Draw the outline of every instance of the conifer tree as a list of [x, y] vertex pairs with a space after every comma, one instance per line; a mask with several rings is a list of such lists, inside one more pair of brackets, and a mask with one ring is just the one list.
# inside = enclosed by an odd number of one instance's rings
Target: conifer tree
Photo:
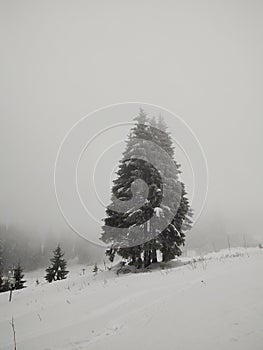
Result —
[[65, 259], [63, 258], [64, 254], [59, 244], [56, 249], [53, 252], [53, 257], [49, 260], [51, 261], [51, 265], [46, 269], [46, 274], [45, 279], [50, 283], [53, 281], [65, 279], [69, 271], [66, 270], [67, 263]]
[[[106, 212], [108, 217], [105, 220], [105, 225], [103, 228], [102, 240], [107, 243], [114, 242], [114, 246], [106, 252], [112, 262], [117, 251], [123, 258], [130, 260], [130, 263], [139, 267], [143, 264], [141, 255], [143, 252], [141, 245], [132, 244], [126, 248], [117, 247], [129, 239], [127, 232], [127, 228], [137, 225], [143, 226], [146, 233], [146, 227], [145, 222], [150, 219], [153, 213], [154, 207], [158, 206], [160, 199], [158, 195], [158, 191], [162, 181], [156, 171], [147, 160], [147, 150], [143, 142], [151, 139], [147, 117], [142, 109], [139, 114], [135, 119], [136, 123], [129, 136], [126, 149], [123, 154], [123, 158], [118, 171], [118, 178], [114, 181], [112, 201], [112, 205], [108, 207]], [[150, 194], [148, 197], [148, 203], [141, 208], [137, 203], [142, 203], [145, 198], [147, 192], [145, 188], [142, 184], [135, 189], [132, 189], [133, 182], [139, 179], [144, 180], [148, 185]], [[122, 201], [122, 213], [114, 211], [114, 196]], [[133, 208], [125, 207], [126, 200], [133, 200]]]
[[25, 285], [26, 281], [22, 279], [24, 278], [23, 269], [20, 264], [19, 262], [16, 267], [14, 269], [14, 289], [20, 289], [25, 288], [24, 283]]
[[[173, 142], [162, 117], [156, 122], [155, 118], [149, 119], [142, 109], [135, 119], [135, 125], [132, 129], [128, 138], [127, 145], [117, 173], [118, 177], [114, 182], [112, 190], [112, 203], [114, 203], [114, 196], [123, 201], [123, 207], [125, 210], [125, 201], [134, 196], [134, 207], [121, 213], [114, 211], [114, 205], [109, 206], [106, 211], [107, 216], [103, 227], [102, 240], [106, 243], [113, 243], [111, 248], [105, 251], [112, 262], [116, 253], [137, 267], [147, 266], [151, 263], [157, 262], [157, 250], [162, 253], [163, 261], [167, 261], [181, 254], [180, 245], [184, 244], [185, 237], [184, 230], [192, 225], [189, 217], [190, 209], [184, 185], [179, 179], [180, 167], [173, 158], [174, 154]], [[129, 230], [122, 230], [132, 225], [141, 225], [144, 229], [144, 234], [148, 238], [145, 243], [122, 248], [119, 244], [128, 240]], [[148, 195], [146, 203], [143, 207], [136, 208], [136, 203], [146, 199], [147, 190], [142, 186], [138, 187], [136, 192], [132, 191], [132, 183], [140, 177], [148, 186]], [[167, 192], [166, 205], [162, 205], [162, 182], [166, 185]], [[163, 225], [170, 213], [176, 213], [167, 224]], [[158, 164], [158, 171], [149, 165], [154, 162]], [[155, 212], [159, 219], [154, 221], [150, 220]], [[170, 162], [164, 156], [164, 151], [169, 156]]]
[[2, 283], [0, 288], [0, 292], [5, 292], [10, 290], [10, 281], [7, 277], [3, 276], [2, 279]]

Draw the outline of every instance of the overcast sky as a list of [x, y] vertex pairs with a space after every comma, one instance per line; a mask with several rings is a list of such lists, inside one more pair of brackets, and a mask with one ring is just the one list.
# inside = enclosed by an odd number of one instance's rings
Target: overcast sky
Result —
[[[53, 179], [54, 164], [58, 148], [64, 136], [73, 125], [85, 115], [105, 105], [129, 101], [140, 101], [165, 107], [180, 116], [192, 129], [202, 145], [208, 162], [209, 178], [209, 190], [205, 209], [198, 224], [202, 225], [214, 218], [222, 222], [229, 233], [243, 232], [263, 239], [261, 224], [263, 213], [261, 200], [263, 193], [262, 178], [263, 74], [263, 4], [261, 0], [183, 1], [64, 1], [0, 1], [0, 30], [1, 44], [0, 67], [1, 118], [0, 139], [1, 168], [0, 183], [0, 223], [10, 223], [31, 224], [44, 232], [51, 227], [66, 229], [66, 224], [58, 209], [54, 192]], [[98, 176], [100, 186], [107, 191], [110, 176], [103, 171]], [[90, 222], [91, 229], [96, 231], [100, 229], [96, 223]], [[122, 118], [124, 122], [129, 121], [133, 111]], [[127, 133], [124, 129], [119, 139], [123, 139]]]

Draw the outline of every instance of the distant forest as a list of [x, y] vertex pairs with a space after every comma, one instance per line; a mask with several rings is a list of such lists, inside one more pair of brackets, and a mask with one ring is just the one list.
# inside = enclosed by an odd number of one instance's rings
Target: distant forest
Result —
[[104, 254], [104, 249], [92, 244], [78, 236], [77, 234], [71, 231], [61, 232], [57, 233], [57, 232], [50, 231], [46, 234], [35, 233], [30, 229], [23, 229], [10, 224], [10, 226], [0, 225], [0, 251], [3, 269], [6, 273], [15, 265], [20, 262], [25, 271], [29, 271], [49, 266], [49, 261], [53, 251], [59, 242], [65, 254], [66, 261], [74, 260], [78, 263], [85, 264], [93, 264], [102, 261], [103, 259], [107, 260]]
[[[69, 229], [64, 231], [49, 230], [46, 234], [29, 229], [22, 228], [13, 224], [8, 226], [4, 225], [0, 225], [0, 260], [4, 272], [8, 272], [16, 265], [20, 262], [21, 265], [25, 271], [31, 271], [49, 266], [53, 251], [59, 243], [65, 254], [65, 258], [69, 263], [73, 259], [75, 263], [86, 264], [94, 264], [109, 260], [105, 255], [105, 248], [94, 245], [85, 240]], [[217, 251], [223, 248], [228, 248], [228, 243], [231, 247], [242, 246], [256, 246], [263, 243], [251, 235], [245, 235], [242, 231], [232, 234], [228, 237], [226, 229], [220, 220], [212, 219], [212, 218], [201, 225], [193, 228], [187, 237], [186, 244], [183, 250], [183, 257], [189, 253], [201, 255], [213, 251]]]

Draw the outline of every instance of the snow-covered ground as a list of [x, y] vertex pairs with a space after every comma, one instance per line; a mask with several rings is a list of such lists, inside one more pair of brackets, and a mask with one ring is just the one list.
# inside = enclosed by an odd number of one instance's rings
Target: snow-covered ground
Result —
[[7, 292], [0, 294], [0, 349], [5, 350], [14, 349], [12, 328], [10, 322], [13, 316], [17, 341], [17, 350], [75, 350], [90, 349], [103, 350], [107, 349], [144, 350], [193, 350], [231, 350], [263, 350], [263, 249], [251, 248], [246, 251], [241, 249], [209, 254], [204, 258], [196, 259], [190, 263], [185, 259], [177, 263], [173, 262], [165, 269], [156, 269], [151, 272], [122, 275], [117, 276], [113, 271], [105, 271], [93, 276], [91, 267], [87, 268], [83, 276], [82, 266], [75, 266], [67, 280], [47, 284], [42, 279], [40, 285], [36, 286], [34, 281], [41, 275], [40, 271], [27, 275], [30, 286], [23, 290], [14, 292], [13, 299], [9, 304]]

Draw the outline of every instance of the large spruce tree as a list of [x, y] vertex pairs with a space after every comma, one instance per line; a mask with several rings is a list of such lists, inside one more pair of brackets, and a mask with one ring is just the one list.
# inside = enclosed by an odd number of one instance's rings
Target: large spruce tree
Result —
[[[146, 266], [157, 261], [157, 251], [162, 252], [162, 261], [167, 261], [181, 254], [180, 246], [184, 244], [185, 236], [184, 229], [191, 227], [190, 209], [184, 185], [179, 179], [180, 167], [173, 158], [174, 154], [173, 142], [162, 117], [156, 121], [153, 117], [150, 121], [144, 111], [140, 110], [139, 114], [135, 119], [135, 125], [130, 132], [125, 150], [117, 173], [118, 177], [114, 182], [112, 190], [112, 202], [106, 210], [106, 216], [101, 239], [112, 246], [106, 252], [112, 262], [116, 253], [137, 267]], [[140, 244], [136, 244], [136, 236], [133, 244], [131, 237], [133, 232], [145, 237], [139, 237]], [[121, 203], [121, 211], [116, 211], [116, 197]], [[137, 179], [144, 180], [135, 188], [131, 187]], [[144, 229], [134, 231], [134, 227], [139, 227]]]

